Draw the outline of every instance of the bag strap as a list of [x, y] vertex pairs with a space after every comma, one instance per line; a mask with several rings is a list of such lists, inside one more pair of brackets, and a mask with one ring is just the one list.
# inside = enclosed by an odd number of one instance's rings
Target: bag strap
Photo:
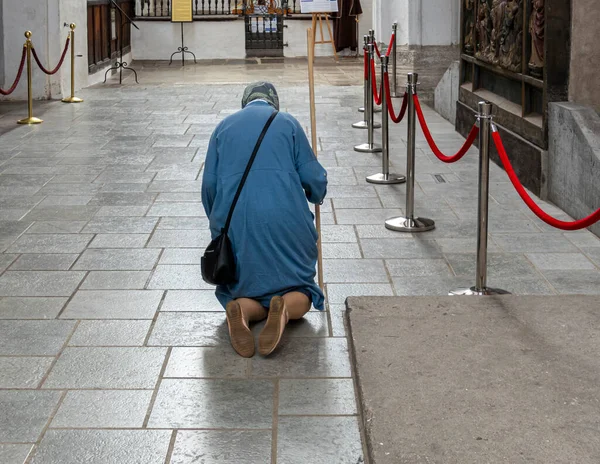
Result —
[[274, 111], [265, 125], [262, 131], [254, 148], [254, 150], [246, 167], [246, 169], [241, 180], [233, 201], [224, 227], [222, 230], [223, 234], [227, 234], [229, 229], [232, 218], [233, 213], [242, 191], [244, 185], [246, 181], [254, 161], [265, 136], [271, 124], [277, 115], [279, 111]]

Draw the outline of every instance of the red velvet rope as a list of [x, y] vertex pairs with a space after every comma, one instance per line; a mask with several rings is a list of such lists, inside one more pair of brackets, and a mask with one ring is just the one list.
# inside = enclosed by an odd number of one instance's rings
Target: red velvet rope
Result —
[[372, 82], [373, 91], [373, 95], [374, 101], [376, 105], [381, 105], [382, 103], [382, 96], [381, 91], [378, 95], [377, 82], [377, 78], [375, 68], [375, 63], [374, 58], [371, 62]]
[[34, 47], [32, 45], [32, 52], [35, 60], [38, 65], [42, 71], [46, 74], [50, 75], [54, 75], [59, 70], [63, 63], [70, 44], [70, 38], [67, 38], [65, 47], [62, 54], [59, 62], [57, 66], [51, 71], [47, 70], [41, 63], [37, 54]]
[[23, 47], [22, 57], [20, 65], [18, 70], [17, 75], [13, 84], [8, 90], [4, 90], [0, 88], [0, 94], [6, 96], [12, 94], [16, 88], [21, 78], [25, 63], [26, 55], [26, 47]]
[[556, 219], [545, 212], [534, 202], [520, 182], [511, 164], [503, 144], [499, 133], [495, 131], [492, 134], [498, 153], [506, 171], [513, 185], [522, 199], [536, 216], [546, 223], [558, 229], [570, 231], [583, 229], [592, 225], [600, 220], [600, 208], [586, 218], [576, 221], [569, 222]]
[[387, 57], [389, 57], [392, 50], [395, 39], [395, 33], [393, 33], [391, 37], [389, 45], [387, 49], [386, 56]]
[[369, 71], [368, 68], [368, 56], [367, 49], [365, 49], [364, 52], [364, 79], [367, 80]]
[[378, 57], [381, 58], [381, 54], [378, 48], [377, 42], [375, 41], [373, 42], [374, 46], [374, 49]]
[[459, 161], [467, 152], [474, 142], [478, 135], [480, 129], [475, 125], [473, 126], [464, 144], [456, 154], [452, 156], [446, 156], [440, 151], [435, 143], [426, 123], [417, 94], [413, 96], [416, 111], [423, 133], [432, 151], [439, 160], [445, 163], [453, 163]]
[[391, 96], [389, 79], [389, 75], [387, 72], [384, 76], [384, 83], [386, 90], [386, 98], [389, 114], [393, 122], [397, 124], [401, 122], [405, 116], [408, 104], [408, 94], [405, 92], [400, 112], [398, 116], [395, 113]]

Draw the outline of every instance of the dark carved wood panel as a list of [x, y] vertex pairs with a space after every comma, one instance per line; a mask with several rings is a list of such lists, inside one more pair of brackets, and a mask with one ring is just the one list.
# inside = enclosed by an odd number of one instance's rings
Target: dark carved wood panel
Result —
[[[112, 59], [116, 57], [119, 50], [119, 40], [122, 39], [124, 48], [126, 52], [130, 46], [131, 40], [130, 28], [125, 19], [122, 20], [118, 10], [114, 11], [112, 6], [108, 0], [90, 0], [87, 7], [88, 25], [88, 64], [91, 73], [97, 71], [99, 67], [107, 63]], [[116, 2], [129, 16], [133, 16], [134, 10], [133, 2], [130, 0], [121, 0]], [[113, 40], [113, 31], [112, 18], [114, 17], [116, 21], [115, 28], [117, 38]], [[123, 28], [120, 24], [124, 24]]]

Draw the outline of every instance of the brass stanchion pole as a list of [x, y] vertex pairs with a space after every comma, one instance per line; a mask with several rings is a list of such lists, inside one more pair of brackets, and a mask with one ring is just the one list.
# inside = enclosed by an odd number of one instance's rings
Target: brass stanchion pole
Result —
[[[314, 76], [314, 37], [313, 32], [310, 28], [307, 30], [308, 48], [308, 63], [310, 106], [312, 147], [316, 157], [318, 154], [318, 145], [316, 121], [315, 89]], [[324, 290], [323, 265], [322, 240], [321, 237], [321, 214], [320, 205], [315, 205], [315, 215], [316, 227], [318, 234], [317, 249], [318, 247], [318, 281], [319, 287]]]
[[33, 104], [32, 81], [31, 51], [32, 46], [31, 41], [32, 32], [27, 30], [25, 33], [26, 40], [25, 45], [27, 51], [26, 54], [27, 65], [28, 97], [28, 117], [24, 119], [18, 121], [18, 124], [39, 124], [44, 121], [33, 116]]
[[75, 68], [76, 70], [75, 61], [75, 30], [76, 26], [73, 22], [70, 25], [70, 30], [69, 34], [71, 50], [71, 93], [70, 97], [62, 99], [62, 102], [69, 103], [80, 103], [84, 100], [75, 96]]

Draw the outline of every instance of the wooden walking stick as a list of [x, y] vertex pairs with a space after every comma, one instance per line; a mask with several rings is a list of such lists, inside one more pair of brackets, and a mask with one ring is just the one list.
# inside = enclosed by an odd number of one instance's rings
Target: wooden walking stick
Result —
[[[310, 103], [311, 129], [312, 147], [315, 154], [318, 158], [318, 147], [316, 123], [315, 93], [314, 72], [314, 52], [313, 31], [309, 28], [307, 31], [308, 57], [308, 72]], [[315, 205], [315, 211], [316, 227], [318, 235], [318, 240], [317, 244], [318, 252], [318, 279], [319, 287], [323, 290], [324, 288], [323, 271], [323, 257], [322, 250], [321, 227], [321, 216], [320, 205]]]

